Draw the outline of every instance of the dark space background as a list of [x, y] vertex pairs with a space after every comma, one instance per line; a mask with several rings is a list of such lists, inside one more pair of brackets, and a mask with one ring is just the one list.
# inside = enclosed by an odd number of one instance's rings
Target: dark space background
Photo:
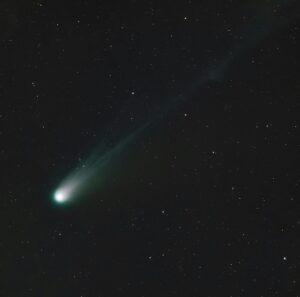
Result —
[[[1, 173], [0, 186], [0, 297], [38, 297], [163, 296], [299, 296], [300, 269], [299, 138], [299, 108], [300, 82], [299, 69], [300, 5], [295, 1], [191, 1], [56, 1], [0, 1], [0, 142]], [[53, 190], [100, 143], [116, 144], [158, 113], [161, 118], [138, 136], [113, 163], [110, 174], [99, 175], [99, 180], [106, 180], [96, 190], [73, 205], [64, 206], [53, 203]], [[183, 97], [179, 104], [171, 98]]]

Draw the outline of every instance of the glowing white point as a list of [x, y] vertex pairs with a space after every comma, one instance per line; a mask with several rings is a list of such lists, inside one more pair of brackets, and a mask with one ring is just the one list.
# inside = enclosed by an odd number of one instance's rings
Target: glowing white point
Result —
[[68, 198], [66, 194], [67, 193], [65, 193], [62, 191], [57, 191], [54, 196], [56, 201], [60, 203], [61, 203], [65, 202]]

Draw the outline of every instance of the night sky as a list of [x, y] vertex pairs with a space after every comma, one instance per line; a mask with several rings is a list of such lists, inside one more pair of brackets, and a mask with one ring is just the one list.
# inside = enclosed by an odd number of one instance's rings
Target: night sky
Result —
[[[300, 172], [299, 168], [300, 86], [300, 4], [293, 0], [137, 1], [88, 0], [60, 1], [1, 0], [0, 5], [0, 154], [1, 161], [0, 196], [0, 297], [157, 297], [209, 297], [300, 296]], [[64, 204], [55, 201], [55, 193], [71, 180], [72, 184], [79, 182]]]

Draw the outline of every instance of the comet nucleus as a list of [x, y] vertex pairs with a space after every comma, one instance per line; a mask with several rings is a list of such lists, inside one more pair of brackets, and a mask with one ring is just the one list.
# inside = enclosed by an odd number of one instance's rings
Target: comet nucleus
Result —
[[68, 200], [68, 196], [66, 192], [62, 190], [57, 190], [54, 195], [55, 201], [59, 203], [62, 203], [67, 201]]

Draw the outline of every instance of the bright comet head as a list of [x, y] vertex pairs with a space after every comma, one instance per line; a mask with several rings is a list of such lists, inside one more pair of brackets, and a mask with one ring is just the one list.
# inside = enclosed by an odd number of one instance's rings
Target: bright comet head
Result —
[[62, 203], [67, 201], [68, 200], [68, 196], [67, 193], [66, 193], [62, 190], [57, 190], [54, 195], [55, 201], [59, 203]]
[[53, 198], [55, 201], [56, 202], [60, 204], [64, 203], [69, 202], [72, 200], [74, 200], [74, 197], [77, 197], [78, 187], [78, 185], [80, 185], [79, 181], [76, 181], [75, 179], [73, 180], [68, 180], [61, 184], [54, 193]]

